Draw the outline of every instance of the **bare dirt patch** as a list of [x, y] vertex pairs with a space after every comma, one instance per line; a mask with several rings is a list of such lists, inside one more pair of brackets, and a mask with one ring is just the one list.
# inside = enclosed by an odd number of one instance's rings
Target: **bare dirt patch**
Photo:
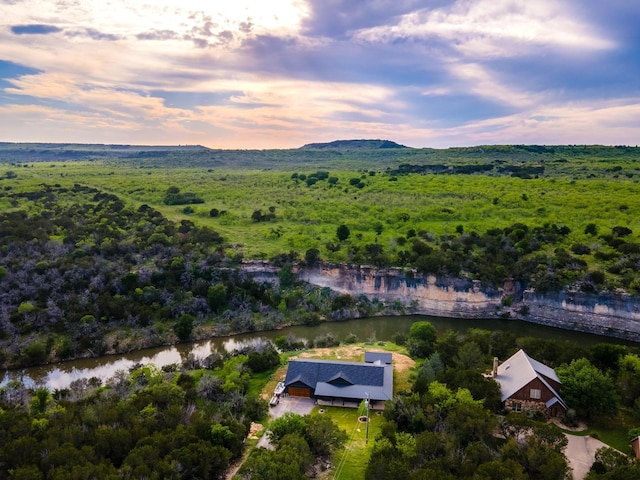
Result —
[[249, 439], [259, 439], [259, 438], [262, 434], [262, 430], [264, 429], [263, 425], [256, 423], [252, 422], [250, 426], [250, 430], [248, 436]]

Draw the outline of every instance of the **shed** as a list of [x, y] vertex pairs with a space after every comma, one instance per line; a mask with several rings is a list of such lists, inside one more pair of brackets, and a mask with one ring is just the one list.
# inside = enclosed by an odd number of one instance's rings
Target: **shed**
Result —
[[392, 363], [392, 354], [385, 352], [365, 352], [364, 361], [366, 363], [377, 363], [391, 365]]

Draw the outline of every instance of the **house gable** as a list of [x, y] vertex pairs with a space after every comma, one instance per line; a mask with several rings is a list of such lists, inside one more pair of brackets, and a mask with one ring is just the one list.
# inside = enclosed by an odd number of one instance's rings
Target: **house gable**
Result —
[[341, 386], [352, 385], [355, 383], [348, 378], [348, 377], [344, 372], [340, 371], [332, 378], [325, 382], [335, 386]]
[[558, 393], [561, 383], [553, 369], [529, 357], [523, 350], [519, 351], [497, 367], [493, 377], [500, 385], [501, 391], [501, 399], [507, 408], [525, 401], [530, 405], [537, 405], [541, 409], [548, 409], [551, 405], [566, 410], [567, 406]]
[[532, 401], [545, 403], [558, 396], [553, 390], [551, 390], [540, 378], [535, 378], [530, 382], [508, 398], [515, 400]]

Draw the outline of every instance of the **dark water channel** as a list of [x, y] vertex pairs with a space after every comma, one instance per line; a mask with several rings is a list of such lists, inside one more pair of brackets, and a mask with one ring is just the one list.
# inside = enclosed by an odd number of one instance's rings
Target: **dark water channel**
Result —
[[568, 340], [587, 346], [602, 342], [633, 344], [612, 338], [542, 326], [526, 322], [511, 320], [473, 320], [418, 316], [400, 316], [396, 317], [376, 317], [321, 324], [317, 326], [295, 326], [276, 331], [256, 332], [227, 337], [220, 337], [205, 341], [142, 350], [125, 354], [77, 360], [57, 364], [18, 370], [6, 371], [0, 381], [0, 386], [17, 379], [28, 386], [45, 386], [52, 390], [68, 387], [71, 382], [78, 379], [96, 377], [104, 380], [111, 377], [119, 370], [126, 370], [139, 363], [146, 364], [151, 363], [159, 367], [182, 362], [191, 354], [202, 360], [214, 351], [230, 351], [261, 338], [274, 339], [279, 336], [292, 334], [297, 337], [312, 340], [321, 335], [332, 333], [342, 342], [351, 333], [355, 334], [360, 341], [389, 341], [396, 332], [408, 333], [411, 325], [414, 321], [426, 320], [432, 323], [440, 333], [448, 329], [463, 332], [470, 328], [479, 328], [492, 331], [501, 330], [512, 332], [518, 337], [527, 336]]

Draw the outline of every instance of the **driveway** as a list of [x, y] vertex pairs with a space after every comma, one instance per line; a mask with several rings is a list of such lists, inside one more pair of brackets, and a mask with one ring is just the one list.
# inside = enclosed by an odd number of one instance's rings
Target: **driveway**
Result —
[[[271, 420], [282, 416], [286, 412], [290, 412], [304, 416], [310, 414], [316, 402], [310, 398], [293, 397], [285, 396], [280, 398], [279, 403], [275, 406], [269, 408], [269, 413]], [[269, 442], [265, 432], [259, 440], [256, 447], [272, 448]]]
[[290, 412], [301, 415], [305, 415], [310, 414], [316, 402], [310, 398], [284, 396], [280, 398], [280, 402], [275, 407], [270, 407], [269, 414], [272, 420], [281, 416], [286, 412]]
[[581, 436], [565, 434], [568, 440], [568, 444], [565, 450], [565, 455], [569, 462], [569, 464], [573, 471], [573, 480], [583, 480], [589, 471], [595, 459], [595, 452], [602, 447], [607, 447], [607, 445], [600, 441], [589, 436]]

